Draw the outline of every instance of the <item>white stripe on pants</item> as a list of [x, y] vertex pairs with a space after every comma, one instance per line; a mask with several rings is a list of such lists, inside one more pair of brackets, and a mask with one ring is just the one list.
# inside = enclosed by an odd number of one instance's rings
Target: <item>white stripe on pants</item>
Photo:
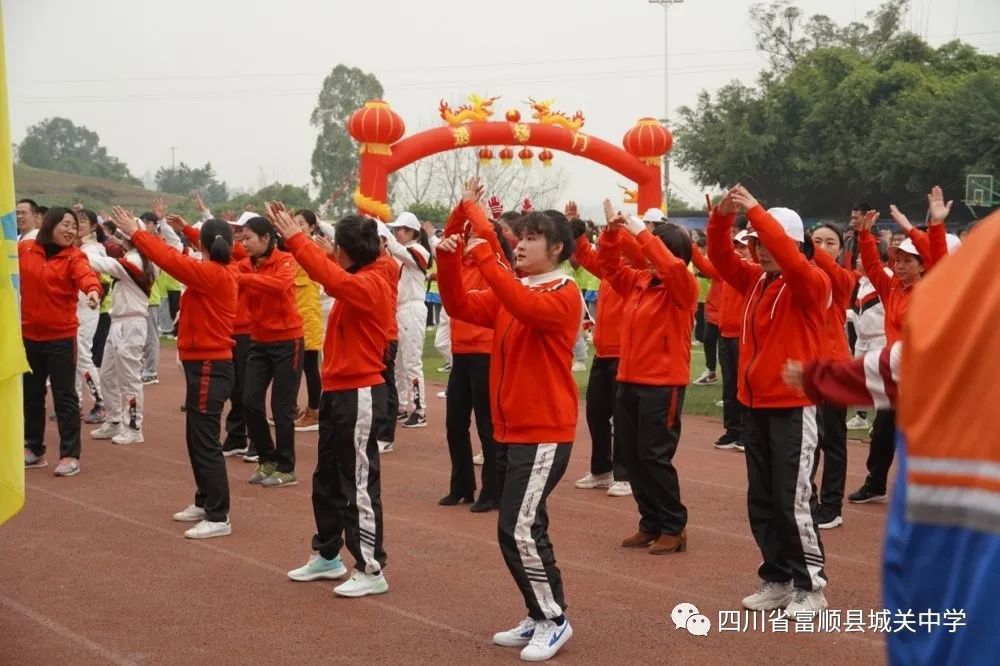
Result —
[[367, 455], [367, 449], [373, 422], [373, 414], [372, 391], [370, 387], [357, 389], [358, 410], [354, 433], [354, 443], [356, 464], [355, 473], [356, 502], [358, 510], [358, 520], [360, 536], [360, 547], [365, 563], [366, 573], [372, 574], [380, 572], [380, 567], [375, 557], [375, 539], [377, 529], [372, 501], [368, 491], [370, 462]]
[[[142, 426], [143, 398], [142, 371], [143, 355], [147, 334], [147, 319], [142, 317], [125, 317], [112, 320], [105, 349], [101, 372], [102, 383], [104, 387], [108, 421], [112, 423], [123, 423], [140, 430]], [[136, 422], [131, 424], [131, 413], [134, 408]]]
[[440, 312], [440, 317], [436, 327], [434, 343], [436, 349], [448, 364], [453, 363], [453, 357], [451, 347], [450, 318], [446, 311], [442, 308]]
[[794, 512], [805, 563], [814, 591], [822, 590], [828, 582], [822, 575], [824, 563], [824, 555], [818, 544], [816, 529], [812, 515], [810, 503], [813, 492], [813, 472], [818, 442], [818, 431], [817, 408], [814, 404], [802, 408], [802, 425], [801, 448], [794, 503]]
[[532, 527], [535, 521], [539, 503], [542, 497], [551, 472], [558, 444], [539, 444], [536, 450], [535, 461], [525, 491], [515, 524], [514, 535], [523, 568], [529, 579], [537, 601], [546, 618], [557, 618], [564, 612], [554, 601], [554, 595], [548, 581], [542, 561], [538, 553], [537, 545], [532, 535]]
[[83, 399], [82, 390], [85, 384], [95, 403], [101, 402], [101, 384], [98, 370], [93, 361], [93, 342], [100, 316], [99, 311], [85, 306], [77, 309], [79, 324], [77, 338], [77, 357], [76, 390], [82, 405]]
[[422, 357], [427, 315], [427, 305], [420, 300], [400, 305], [397, 314], [399, 341], [395, 369], [395, 381], [399, 398], [399, 411], [410, 411], [410, 407], [416, 409], [418, 400], [421, 412], [426, 411], [426, 403]]

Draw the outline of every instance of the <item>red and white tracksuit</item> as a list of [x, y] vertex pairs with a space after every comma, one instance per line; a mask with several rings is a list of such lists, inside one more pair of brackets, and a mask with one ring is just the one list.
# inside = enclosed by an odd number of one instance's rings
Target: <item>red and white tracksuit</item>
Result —
[[415, 240], [403, 246], [393, 238], [388, 238], [387, 250], [401, 265], [397, 300], [398, 348], [395, 366], [395, 381], [398, 394], [400, 411], [414, 411], [422, 415], [426, 408], [425, 385], [422, 356], [427, 317], [426, 294], [426, 273], [429, 263], [430, 256], [426, 249]]
[[[77, 359], [76, 390], [82, 405], [83, 399], [82, 390], [84, 386], [91, 395], [95, 406], [103, 401], [101, 390], [101, 383], [98, 370], [93, 361], [93, 341], [100, 317], [100, 310], [89, 308], [86, 295], [80, 292], [77, 308], [77, 316], [79, 323], [79, 327], [77, 331]], [[94, 256], [107, 257], [106, 248], [95, 241], [81, 244], [80, 249], [89, 257]]]

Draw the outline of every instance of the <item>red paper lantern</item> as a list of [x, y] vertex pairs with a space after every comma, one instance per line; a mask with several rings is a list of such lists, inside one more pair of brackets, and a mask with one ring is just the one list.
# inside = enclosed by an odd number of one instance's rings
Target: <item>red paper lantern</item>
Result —
[[487, 167], [494, 158], [494, 154], [492, 150], [487, 147], [479, 149], [478, 154], [480, 164]]
[[511, 109], [506, 111], [505, 117], [508, 122], [516, 123], [520, 121], [521, 117], [520, 112], [516, 109]]
[[499, 151], [499, 157], [502, 165], [505, 166], [509, 165], [512, 161], [514, 157], [514, 151], [509, 147], [505, 147]]
[[639, 120], [625, 135], [623, 139], [623, 146], [628, 153], [640, 159], [647, 164], [654, 166], [660, 165], [662, 156], [671, 150], [673, 140], [670, 131], [654, 118], [647, 117]]
[[518, 154], [523, 166], [528, 167], [530, 166], [534, 155], [533, 151], [526, 147], [521, 149]]
[[387, 102], [380, 100], [370, 100], [360, 109], [354, 112], [349, 119], [347, 125], [350, 135], [361, 144], [361, 152], [383, 155], [391, 155], [390, 145], [400, 139], [405, 132], [405, 125], [401, 117], [393, 111]]
[[551, 151], [547, 149], [543, 149], [539, 154], [539, 159], [545, 167], [551, 167], [551, 165], [554, 155]]

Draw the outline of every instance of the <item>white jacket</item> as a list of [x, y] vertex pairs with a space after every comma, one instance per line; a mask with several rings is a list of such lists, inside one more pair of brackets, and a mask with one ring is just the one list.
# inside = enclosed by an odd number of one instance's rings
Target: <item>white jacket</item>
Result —
[[[858, 284], [857, 296], [848, 313], [848, 321], [853, 323], [857, 337], [855, 348], [856, 355], [882, 348], [886, 345], [886, 339], [884, 327], [884, 307], [877, 295], [869, 279], [861, 275]], [[886, 267], [885, 272], [891, 276], [891, 271]]]
[[[91, 257], [107, 257], [106, 247], [96, 241], [88, 243], [82, 243], [80, 249], [87, 255], [88, 259]], [[86, 295], [80, 292], [78, 296], [78, 315], [88, 316], [90, 312], [97, 314], [98, 310], [93, 310], [89, 307]]]
[[105, 256], [94, 256], [88, 255], [92, 268], [97, 272], [107, 274], [116, 280], [112, 290], [112, 306], [110, 314], [113, 319], [128, 317], [147, 317], [149, 296], [141, 289], [125, 267], [119, 262], [126, 262], [135, 267], [140, 274], [142, 270], [142, 261], [137, 251], [133, 249], [128, 251], [121, 260]]
[[427, 250], [416, 240], [403, 245], [398, 242], [395, 238], [390, 236], [387, 240], [387, 248], [390, 254], [401, 263], [401, 274], [399, 280], [397, 308], [409, 303], [416, 302], [424, 303], [426, 299], [426, 275], [430, 256]]

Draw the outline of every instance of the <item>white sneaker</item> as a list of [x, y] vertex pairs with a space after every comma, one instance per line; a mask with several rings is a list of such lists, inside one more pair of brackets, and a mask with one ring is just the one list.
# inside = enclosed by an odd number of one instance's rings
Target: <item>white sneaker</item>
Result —
[[584, 477], [578, 480], [574, 484], [576, 488], [585, 489], [610, 488], [613, 483], [613, 473], [609, 472], [604, 474], [594, 475], [590, 472]]
[[742, 603], [743, 607], [750, 610], [773, 610], [784, 607], [791, 602], [793, 595], [793, 589], [790, 582], [780, 583], [762, 581], [753, 595], [743, 598]]
[[473, 456], [473, 464], [476, 466], [484, 466], [484, 456], [481, 452]]
[[716, 407], [724, 407], [724, 400], [717, 400], [715, 404]]
[[95, 430], [90, 433], [92, 439], [99, 440], [105, 440], [112, 439], [122, 433], [122, 423], [115, 424], [108, 422], [106, 422]]
[[560, 626], [549, 620], [543, 620], [537, 623], [534, 633], [529, 643], [521, 652], [520, 656], [522, 661], [537, 662], [545, 661], [555, 656], [572, 635], [573, 631], [566, 617]]
[[846, 422], [846, 426], [848, 430], [863, 430], [869, 427], [866, 419], [864, 419], [857, 415], [856, 415]]
[[585, 362], [573, 362], [572, 367], [572, 372], [579, 372], [586, 371], [587, 367]]
[[377, 443], [379, 450], [380, 454], [385, 454], [390, 453], [394, 451], [394, 443], [390, 442], [378, 441]]
[[228, 519], [224, 522], [213, 522], [206, 520], [201, 521], [191, 528], [185, 531], [184, 536], [190, 539], [205, 539], [224, 536], [231, 534], [231, 523]]
[[524, 647], [529, 644], [537, 626], [537, 622], [530, 617], [526, 617], [514, 628], [494, 634], [493, 639], [493, 643], [499, 646], [508, 647]]
[[607, 496], [620, 497], [631, 496], [633, 493], [630, 482], [626, 481], [616, 481], [607, 489]]
[[810, 591], [796, 588], [793, 593], [793, 597], [784, 610], [783, 615], [795, 621], [811, 621], [814, 616], [826, 609], [828, 605], [822, 590]]
[[692, 382], [695, 385], [705, 386], [716, 383], [717, 379], [717, 373], [705, 369], [697, 379]]
[[436, 397], [440, 399], [446, 399], [447, 395], [447, 390], [443, 391], [437, 392]]
[[206, 514], [204, 509], [194, 505], [190, 505], [183, 510], [173, 515], [173, 520], [180, 522], [199, 522], [205, 520]]
[[339, 579], [345, 576], [348, 572], [339, 555], [329, 561], [317, 553], [310, 557], [309, 561], [303, 566], [286, 573], [291, 580], [305, 582], [323, 579]]
[[389, 588], [386, 579], [381, 571], [375, 574], [368, 574], [356, 569], [349, 580], [334, 588], [334, 593], [339, 596], [354, 598], [370, 595], [383, 594], [387, 592]]
[[144, 442], [143, 434], [141, 430], [136, 430], [130, 427], [122, 428], [122, 432], [111, 438], [113, 443], [119, 445], [130, 445]]

